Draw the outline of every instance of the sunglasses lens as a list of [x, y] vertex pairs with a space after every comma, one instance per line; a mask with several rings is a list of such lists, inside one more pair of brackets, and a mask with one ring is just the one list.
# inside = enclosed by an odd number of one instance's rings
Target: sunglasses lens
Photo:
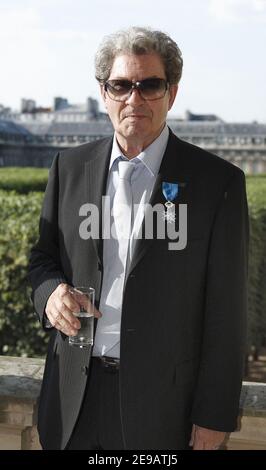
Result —
[[131, 82], [126, 80], [110, 80], [106, 83], [107, 91], [111, 99], [119, 99], [122, 101], [127, 98], [131, 90], [132, 86]]
[[165, 80], [158, 78], [152, 78], [150, 79], [146, 79], [141, 82], [140, 83], [140, 88], [143, 98], [148, 99], [158, 99], [163, 97], [167, 88], [167, 85]]
[[150, 78], [140, 81], [136, 82], [132, 82], [127, 80], [110, 80], [105, 83], [105, 89], [111, 99], [118, 101], [123, 101], [127, 100], [131, 93], [133, 89], [137, 89], [143, 99], [150, 100], [155, 100], [164, 97], [166, 91], [168, 86], [166, 80], [158, 78]]

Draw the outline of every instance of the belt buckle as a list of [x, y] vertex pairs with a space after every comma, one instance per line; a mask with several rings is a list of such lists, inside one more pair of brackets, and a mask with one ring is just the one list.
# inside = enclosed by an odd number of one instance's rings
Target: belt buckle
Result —
[[119, 368], [119, 360], [117, 360], [114, 358], [109, 357], [105, 356], [102, 356], [102, 359], [103, 365], [106, 369], [113, 370], [118, 370]]

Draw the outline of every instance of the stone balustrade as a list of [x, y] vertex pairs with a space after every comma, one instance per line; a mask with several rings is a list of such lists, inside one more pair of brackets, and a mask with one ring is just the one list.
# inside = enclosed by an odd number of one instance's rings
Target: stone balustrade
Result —
[[[37, 414], [37, 401], [39, 396], [44, 364], [44, 360], [40, 359], [0, 356], [0, 450], [34, 450], [41, 449], [36, 428]], [[227, 442], [226, 448], [230, 450], [252, 449], [257, 450], [266, 449], [266, 384], [262, 383], [258, 383], [244, 382], [240, 402], [240, 413], [238, 430], [230, 435]]]

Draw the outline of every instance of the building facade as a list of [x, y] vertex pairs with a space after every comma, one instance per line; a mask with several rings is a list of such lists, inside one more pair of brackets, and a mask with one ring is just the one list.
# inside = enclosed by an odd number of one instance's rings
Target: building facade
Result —
[[[2, 119], [0, 113], [0, 166], [23, 166], [50, 167], [53, 157], [57, 151], [112, 135], [113, 127], [107, 115], [99, 111], [98, 102], [90, 97], [84, 105], [69, 105], [65, 98], [56, 97], [53, 111], [42, 108], [36, 108], [29, 99], [31, 112], [23, 100], [22, 104], [26, 110], [19, 113], [10, 113], [7, 118], [6, 114]], [[226, 123], [213, 115], [196, 115], [187, 111], [184, 120], [178, 119], [168, 119], [168, 125], [178, 137], [213, 153], [231, 162], [239, 167], [247, 174], [257, 174], [266, 173], [266, 124], [255, 123]]]

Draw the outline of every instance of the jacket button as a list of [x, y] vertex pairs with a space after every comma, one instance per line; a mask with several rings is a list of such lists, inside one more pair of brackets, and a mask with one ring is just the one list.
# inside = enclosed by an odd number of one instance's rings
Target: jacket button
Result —
[[82, 374], [84, 375], [88, 375], [88, 372], [89, 370], [88, 366], [82, 366], [81, 369]]

